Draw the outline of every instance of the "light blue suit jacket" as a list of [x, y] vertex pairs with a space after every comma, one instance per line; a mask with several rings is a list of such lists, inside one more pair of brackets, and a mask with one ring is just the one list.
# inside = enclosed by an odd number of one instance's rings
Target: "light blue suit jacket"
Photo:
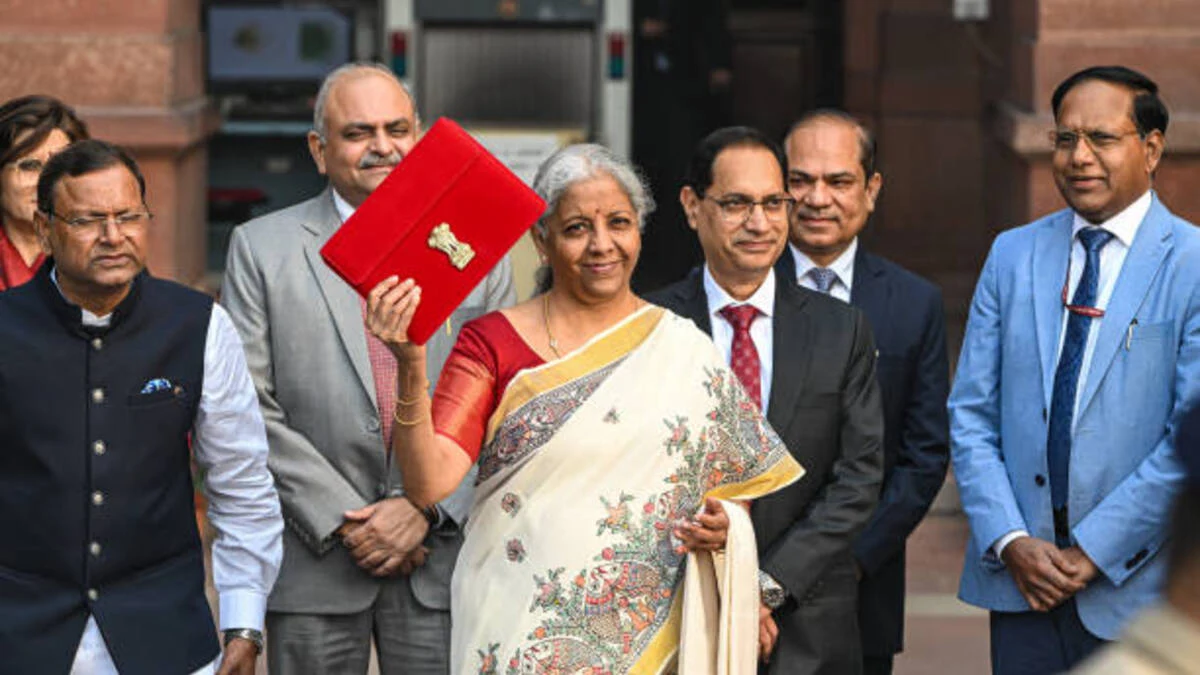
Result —
[[[1070, 465], [1068, 510], [1073, 537], [1100, 569], [1102, 575], [1076, 597], [1083, 625], [1099, 637], [1113, 640], [1130, 617], [1159, 594], [1166, 558], [1161, 554], [1171, 502], [1183, 476], [1173, 451], [1174, 428], [1180, 413], [1200, 390], [1200, 229], [1168, 212], [1156, 195], [1125, 259], [1104, 316], [1091, 329], [1099, 331], [1086, 381], [1081, 383]], [[1060, 290], [1067, 275], [1073, 215], [1068, 209], [1001, 234], [995, 241], [976, 289], [949, 405], [954, 470], [972, 530], [959, 592], [963, 601], [997, 611], [1030, 610], [1003, 564], [991, 552], [992, 545], [1005, 534], [1020, 528], [1039, 538], [1054, 542], [1047, 453], [1047, 423], [1063, 315]]]

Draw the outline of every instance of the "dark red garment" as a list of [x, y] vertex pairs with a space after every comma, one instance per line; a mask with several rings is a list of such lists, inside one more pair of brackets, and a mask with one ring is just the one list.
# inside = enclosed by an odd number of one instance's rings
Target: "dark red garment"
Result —
[[45, 260], [45, 255], [40, 252], [31, 265], [26, 265], [22, 256], [7, 236], [7, 232], [0, 228], [0, 292], [23, 284], [30, 280]]
[[416, 344], [424, 344], [546, 209], [542, 199], [460, 127], [444, 117], [440, 119], [320, 250], [327, 264], [363, 296], [390, 275], [414, 279], [422, 290], [421, 302], [411, 322], [407, 337]]
[[732, 325], [734, 333], [731, 346], [730, 367], [739, 380], [746, 392], [760, 410], [762, 409], [761, 390], [761, 361], [756, 347], [750, 334], [750, 326], [759, 315], [759, 311], [752, 305], [728, 305], [717, 312]]
[[474, 460], [478, 458], [490, 419], [512, 379], [521, 371], [543, 365], [544, 361], [520, 336], [505, 316], [498, 310], [463, 325], [456, 343], [441, 372], [433, 400], [432, 413], [436, 432], [454, 439]]

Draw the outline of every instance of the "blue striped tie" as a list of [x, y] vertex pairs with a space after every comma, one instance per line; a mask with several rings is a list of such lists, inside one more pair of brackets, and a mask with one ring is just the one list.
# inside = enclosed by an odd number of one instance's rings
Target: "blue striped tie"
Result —
[[807, 273], [813, 281], [818, 291], [822, 293], [829, 294], [834, 284], [838, 279], [837, 273], [828, 268], [822, 267], [813, 267]]
[[[1066, 331], [1054, 378], [1047, 446], [1052, 505], [1057, 510], [1067, 505], [1069, 491], [1069, 473], [1073, 419], [1080, 369], [1092, 318], [1086, 314], [1072, 311], [1068, 313]], [[1086, 262], [1072, 301], [1072, 306], [1093, 307], [1096, 300], [1101, 249], [1113, 238], [1112, 233], [1097, 227], [1089, 227], [1079, 232], [1078, 236], [1086, 252]]]

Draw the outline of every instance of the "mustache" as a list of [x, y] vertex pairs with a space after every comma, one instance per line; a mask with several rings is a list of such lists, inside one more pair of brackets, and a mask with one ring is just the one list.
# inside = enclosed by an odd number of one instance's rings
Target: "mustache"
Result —
[[840, 220], [840, 216], [834, 212], [826, 212], [819, 210], [808, 209], [801, 207], [797, 207], [792, 214], [793, 219], [811, 219], [832, 220], [836, 221]]
[[400, 162], [402, 157], [399, 152], [393, 152], [386, 155], [382, 155], [373, 151], [368, 151], [358, 163], [358, 169], [364, 169], [382, 166], [395, 166]]

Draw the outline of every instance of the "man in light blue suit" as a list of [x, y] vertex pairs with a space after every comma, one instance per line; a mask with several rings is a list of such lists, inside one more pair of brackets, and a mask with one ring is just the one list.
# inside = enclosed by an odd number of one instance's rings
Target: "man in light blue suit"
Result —
[[1116, 635], [1128, 618], [1156, 598], [1162, 584], [1169, 505], [1181, 482], [1182, 471], [1174, 452], [1174, 427], [1179, 414], [1200, 389], [1200, 230], [1169, 212], [1151, 188], [1163, 152], [1168, 115], [1152, 80], [1125, 67], [1096, 67], [1074, 74], [1054, 91], [1053, 169], [1057, 187], [1071, 208], [998, 236], [977, 285], [950, 403], [953, 464], [971, 529], [960, 592], [963, 601], [990, 609], [993, 673], [1029, 675], [1061, 672]]

